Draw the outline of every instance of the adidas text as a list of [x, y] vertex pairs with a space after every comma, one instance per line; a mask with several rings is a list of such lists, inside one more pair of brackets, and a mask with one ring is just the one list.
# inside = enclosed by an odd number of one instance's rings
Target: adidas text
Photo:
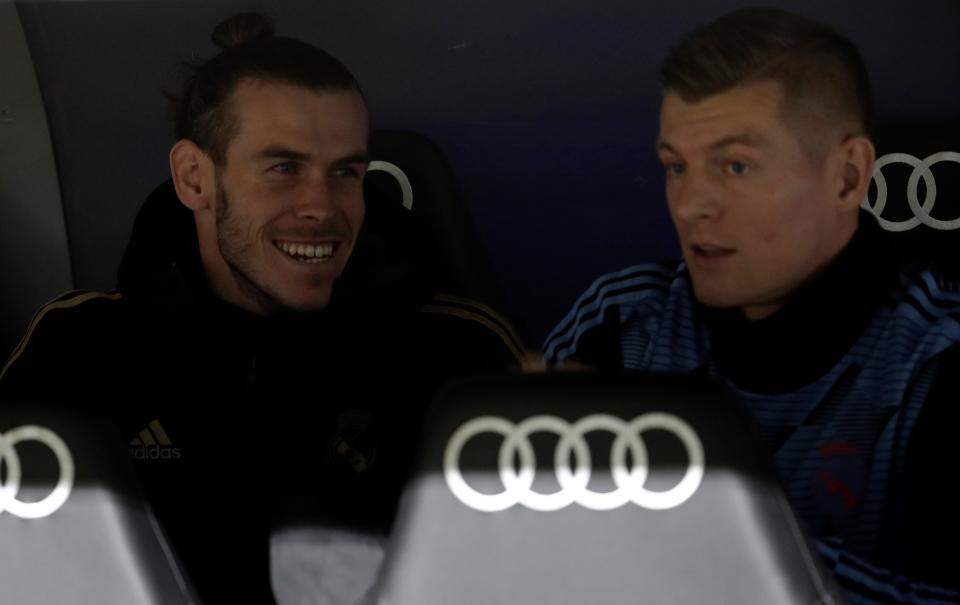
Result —
[[148, 446], [133, 447], [129, 448], [131, 455], [138, 460], [176, 460], [181, 458], [181, 453], [180, 448], [165, 446], [154, 445]]

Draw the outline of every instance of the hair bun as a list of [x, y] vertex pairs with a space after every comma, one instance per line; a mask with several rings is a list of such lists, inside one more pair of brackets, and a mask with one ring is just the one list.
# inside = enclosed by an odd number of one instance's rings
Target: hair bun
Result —
[[264, 15], [257, 13], [239, 13], [228, 18], [220, 23], [215, 27], [211, 36], [212, 41], [219, 47], [225, 50], [242, 46], [258, 40], [268, 38], [274, 35], [274, 29], [272, 20]]

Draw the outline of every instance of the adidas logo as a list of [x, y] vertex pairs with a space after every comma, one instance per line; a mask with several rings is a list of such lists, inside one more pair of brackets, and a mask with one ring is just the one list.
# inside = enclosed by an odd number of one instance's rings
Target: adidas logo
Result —
[[172, 442], [157, 418], [149, 423], [147, 427], [139, 432], [138, 437], [129, 442], [129, 451], [136, 460], [169, 460], [180, 459], [181, 455], [180, 449], [172, 446]]

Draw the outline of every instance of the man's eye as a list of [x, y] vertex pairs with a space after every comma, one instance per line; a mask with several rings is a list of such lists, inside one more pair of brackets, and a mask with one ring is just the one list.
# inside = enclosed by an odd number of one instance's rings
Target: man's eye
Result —
[[685, 170], [685, 165], [681, 163], [665, 163], [664, 166], [665, 171], [668, 177], [671, 176], [678, 176], [683, 174]]
[[281, 174], [287, 175], [296, 174], [297, 172], [297, 167], [296, 163], [292, 162], [283, 162], [272, 167], [271, 171]]
[[734, 161], [727, 164], [726, 170], [730, 175], [739, 176], [746, 174], [750, 168], [744, 162]]
[[362, 171], [355, 167], [350, 165], [345, 165], [347, 166], [342, 166], [336, 169], [334, 174], [338, 177], [345, 178], [353, 179], [357, 178], [361, 178], [363, 175]]

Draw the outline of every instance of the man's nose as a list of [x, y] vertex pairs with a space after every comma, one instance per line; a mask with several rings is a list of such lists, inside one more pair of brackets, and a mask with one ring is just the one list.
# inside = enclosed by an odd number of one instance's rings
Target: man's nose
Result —
[[673, 213], [677, 219], [686, 222], [709, 220], [714, 220], [720, 217], [722, 212], [722, 206], [718, 197], [716, 190], [706, 178], [696, 175], [687, 175], [681, 183], [675, 184], [669, 192], [670, 204]]
[[336, 200], [328, 179], [317, 179], [305, 184], [297, 197], [296, 213], [298, 217], [321, 221], [325, 220], [336, 213]]

